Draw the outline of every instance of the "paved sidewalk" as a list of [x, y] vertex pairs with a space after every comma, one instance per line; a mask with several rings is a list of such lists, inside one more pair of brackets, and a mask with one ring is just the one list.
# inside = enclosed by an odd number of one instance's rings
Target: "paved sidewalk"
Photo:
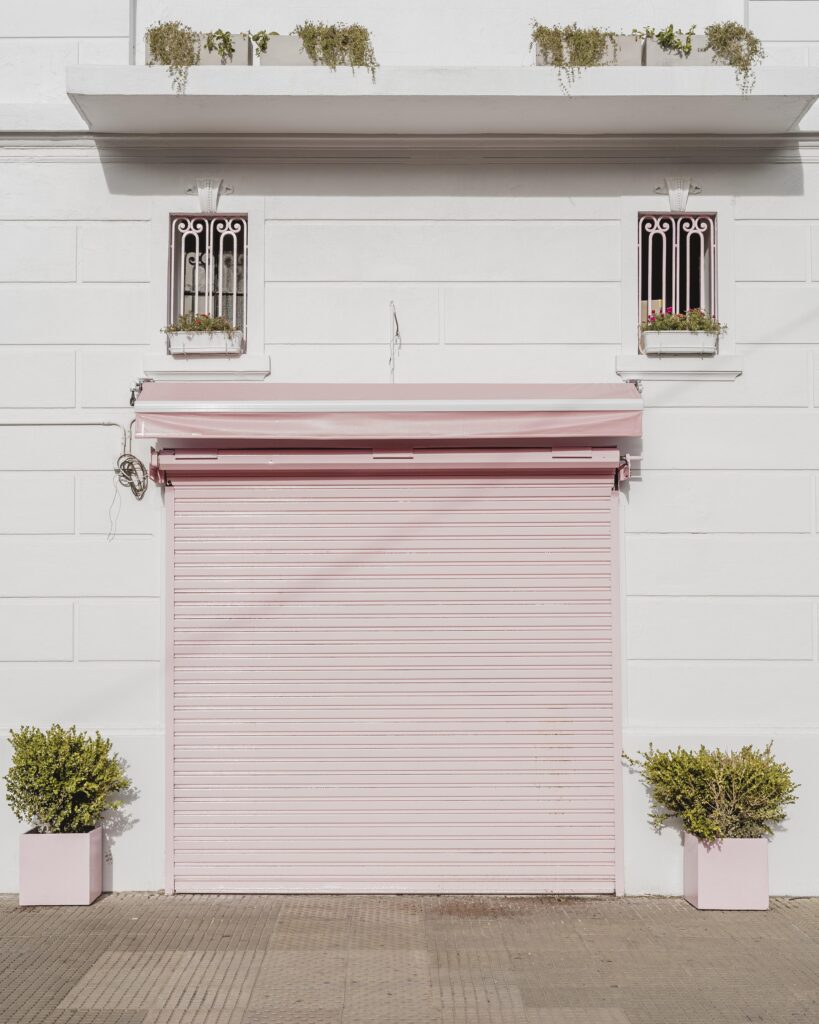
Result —
[[13, 897], [0, 897], [0, 1024], [436, 1024], [819, 1024], [819, 900], [776, 900], [770, 913], [698, 913], [680, 900], [651, 898], [612, 899], [440, 897], [270, 896], [177, 896], [133, 894], [104, 897], [91, 908], [18, 908]]

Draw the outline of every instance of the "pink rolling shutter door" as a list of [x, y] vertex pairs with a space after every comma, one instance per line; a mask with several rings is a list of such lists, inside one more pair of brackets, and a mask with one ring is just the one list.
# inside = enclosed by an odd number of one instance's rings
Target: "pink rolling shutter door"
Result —
[[613, 472], [566, 472], [554, 464], [544, 473], [473, 472], [448, 475], [386, 466], [375, 472], [234, 479], [179, 476], [170, 490], [170, 712], [171, 780], [169, 880], [176, 892], [613, 892], [616, 878], [616, 550]]

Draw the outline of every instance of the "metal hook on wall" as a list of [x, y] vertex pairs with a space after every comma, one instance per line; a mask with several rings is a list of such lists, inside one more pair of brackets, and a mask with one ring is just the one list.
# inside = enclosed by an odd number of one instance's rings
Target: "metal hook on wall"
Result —
[[390, 338], [389, 359], [390, 383], [395, 383], [395, 376], [397, 357], [402, 345], [402, 341], [399, 322], [394, 301], [391, 300], [389, 304], [390, 310]]

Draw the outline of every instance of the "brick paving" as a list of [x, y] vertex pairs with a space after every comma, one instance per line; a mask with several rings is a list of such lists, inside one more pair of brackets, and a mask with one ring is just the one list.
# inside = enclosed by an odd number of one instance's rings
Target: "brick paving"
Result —
[[819, 1024], [819, 900], [775, 900], [769, 913], [699, 913], [677, 899], [319, 896], [162, 896], [154, 893], [106, 896], [90, 908], [18, 908], [14, 897], [0, 897], [0, 1024], [460, 1024]]

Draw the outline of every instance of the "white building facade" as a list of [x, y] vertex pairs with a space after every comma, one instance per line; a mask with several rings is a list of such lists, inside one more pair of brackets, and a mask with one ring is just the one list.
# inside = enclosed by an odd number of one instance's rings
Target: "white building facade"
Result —
[[[4, 322], [0, 351], [0, 725], [63, 723], [103, 731], [126, 761], [136, 790], [121, 822], [109, 828], [106, 889], [157, 889], [166, 887], [167, 539], [163, 489], [153, 482], [141, 503], [114, 481], [120, 433], [132, 421], [131, 385], [138, 380], [240, 384], [514, 385], [603, 385], [639, 381], [644, 406], [641, 438], [614, 439], [632, 468], [619, 490], [619, 744], [627, 752], [680, 744], [731, 747], [772, 742], [801, 785], [799, 801], [769, 849], [773, 894], [819, 895], [817, 799], [819, 710], [817, 475], [819, 468], [819, 113], [819, 0], [694, 0], [682, 17], [686, 25], [734, 18], [758, 32], [768, 53], [751, 96], [741, 97], [731, 68], [599, 68], [583, 73], [564, 96], [553, 68], [536, 67], [528, 43], [537, 4], [279, 3], [273, 25], [267, 4], [180, 0], [82, 0], [70, 5], [43, 1], [6, 12], [0, 43], [0, 269]], [[245, 351], [237, 357], [177, 357], [167, 354], [170, 217], [201, 212], [197, 180], [221, 181], [218, 214], [245, 216]], [[714, 355], [650, 356], [640, 351], [641, 215], [670, 214], [668, 182], [690, 183], [686, 213], [709, 218], [710, 300], [728, 329]], [[201, 30], [291, 29], [305, 19], [360, 22], [370, 28], [380, 66], [373, 84], [363, 70], [193, 67], [185, 95], [175, 96], [164, 68], [144, 68], [143, 32], [152, 22], [177, 18]], [[617, 810], [625, 893], [681, 893], [682, 850], [677, 832], [652, 833], [643, 785], [624, 767]], [[548, 19], [620, 30], [682, 18], [675, 4], [634, 0], [613, 14], [606, 3], [550, 3]], [[18, 825], [5, 807], [0, 808], [0, 891], [16, 890]], [[145, 437], [133, 449], [148, 464], [152, 439]]]

